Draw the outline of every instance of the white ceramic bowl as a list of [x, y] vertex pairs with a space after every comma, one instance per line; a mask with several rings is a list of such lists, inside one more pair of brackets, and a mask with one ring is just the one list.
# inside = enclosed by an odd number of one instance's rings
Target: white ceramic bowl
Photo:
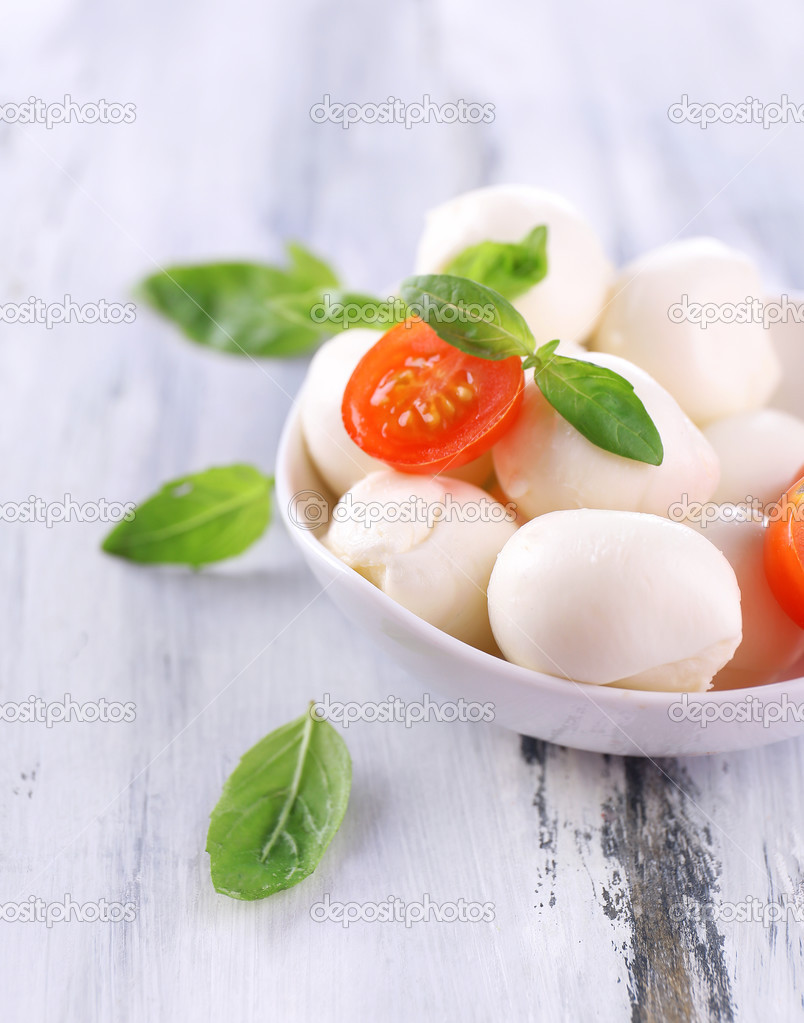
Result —
[[[402, 607], [327, 551], [318, 538], [325, 530], [332, 499], [308, 457], [302, 437], [297, 406], [284, 427], [276, 463], [276, 493], [279, 509], [291, 536], [314, 575], [340, 610], [390, 657], [405, 667], [421, 684], [446, 699], [494, 703], [496, 723], [526, 735], [589, 751], [650, 757], [704, 754], [748, 749], [804, 734], [804, 677], [759, 687], [699, 694], [640, 692], [576, 683], [526, 669], [477, 650], [449, 636]], [[796, 325], [797, 341], [804, 353], [804, 325]], [[789, 323], [784, 329], [788, 335], [793, 332]]]

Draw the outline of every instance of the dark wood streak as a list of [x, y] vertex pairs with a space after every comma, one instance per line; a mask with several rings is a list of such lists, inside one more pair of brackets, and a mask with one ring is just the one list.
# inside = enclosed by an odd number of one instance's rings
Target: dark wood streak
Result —
[[[778, 899], [774, 884], [773, 873], [770, 866], [769, 853], [767, 842], [763, 842], [763, 857], [764, 865], [767, 877], [768, 889], [767, 901], [768, 905], [776, 903]], [[771, 953], [775, 952], [778, 934], [778, 924], [774, 921], [770, 921], [768, 925], [767, 932], [768, 942]]]
[[555, 884], [557, 869], [556, 848], [558, 833], [558, 817], [549, 815], [546, 792], [548, 749], [559, 749], [544, 741], [521, 735], [521, 755], [527, 764], [538, 768], [537, 786], [533, 801], [539, 815], [539, 853], [545, 855], [541, 873], [550, 883], [549, 893], [543, 893], [541, 883], [535, 892], [539, 898], [538, 908], [553, 907], [556, 901]]
[[[614, 797], [603, 804], [602, 851], [613, 866], [606, 885], [597, 885], [600, 905], [608, 918], [626, 925], [631, 935], [629, 944], [617, 946], [627, 962], [633, 1023], [683, 1023], [700, 1019], [729, 1023], [734, 1019], [734, 1008], [721, 935], [714, 922], [714, 901], [719, 889], [719, 865], [713, 853], [710, 829], [689, 797], [698, 798], [691, 779], [676, 760], [653, 763], [642, 758], [601, 758], [601, 770], [614, 779], [622, 772]], [[551, 763], [561, 754], [574, 754], [545, 742], [522, 736], [520, 750], [524, 762], [537, 769], [537, 786], [533, 801], [539, 815], [539, 849], [547, 855], [542, 871], [554, 889], [559, 818], [551, 815], [546, 792]], [[538, 888], [539, 908], [556, 903], [553, 889], [547, 899]]]
[[637, 758], [624, 758], [624, 790], [604, 806], [603, 851], [625, 874], [625, 885], [618, 899], [603, 891], [602, 896], [606, 913], [629, 924], [633, 937], [627, 954], [633, 1023], [686, 1023], [690, 1020], [705, 1019], [726, 1023], [734, 1019], [731, 987], [724, 956], [723, 939], [713, 920], [713, 897], [718, 891], [719, 866], [712, 853], [711, 834], [686, 794], [693, 791], [690, 779], [676, 761], [653, 762]]
[[538, 763], [541, 767], [545, 764], [547, 743], [545, 741], [522, 735], [520, 747], [522, 757], [529, 766]]

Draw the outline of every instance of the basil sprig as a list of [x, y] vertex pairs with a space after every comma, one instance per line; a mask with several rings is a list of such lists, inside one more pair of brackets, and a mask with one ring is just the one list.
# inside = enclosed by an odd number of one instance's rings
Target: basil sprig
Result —
[[184, 564], [197, 567], [238, 555], [263, 535], [271, 519], [270, 492], [273, 480], [247, 464], [213, 468], [168, 482], [154, 495], [136, 507], [130, 518], [124, 519], [107, 536], [101, 548], [106, 552], [135, 562]]
[[328, 306], [337, 301], [368, 302], [367, 296], [348, 295], [344, 299], [337, 276], [327, 264], [302, 246], [292, 243], [287, 246], [288, 266], [283, 268], [253, 263], [237, 262], [171, 267], [149, 276], [137, 288], [141, 297], [157, 311], [172, 321], [193, 341], [223, 352], [250, 356], [290, 357], [304, 354], [348, 324], [316, 316], [314, 310], [323, 303]]
[[244, 755], [225, 785], [219, 801], [211, 814], [207, 843], [213, 884], [217, 892], [243, 901], [260, 899], [296, 885], [314, 871], [343, 820], [351, 787], [351, 760], [343, 739], [329, 723], [314, 716], [312, 704], [307, 714], [269, 734]]
[[468, 354], [494, 360], [507, 358], [514, 354], [524, 358], [533, 352], [534, 342], [526, 322], [519, 312], [500, 295], [484, 285], [459, 277], [448, 275], [421, 275], [407, 278], [401, 283], [400, 294], [409, 311], [432, 326], [439, 337]]
[[487, 241], [468, 247], [452, 259], [444, 269], [445, 274], [470, 279], [491, 288], [509, 300], [515, 299], [538, 283], [546, 276], [548, 269], [547, 246], [548, 228], [544, 225], [533, 228], [519, 243], [506, 243]]
[[539, 348], [526, 364], [535, 368], [535, 382], [548, 402], [585, 437], [597, 446], [614, 454], [653, 465], [660, 465], [663, 460], [663, 447], [659, 433], [630, 382], [612, 370], [592, 363], [555, 354], [559, 341], [553, 341]]
[[[534, 369], [534, 380], [547, 401], [574, 427], [593, 444], [617, 455], [652, 465], [660, 465], [663, 460], [663, 446], [656, 427], [630, 382], [615, 372], [590, 362], [557, 355], [558, 341], [552, 341], [536, 349], [535, 339], [526, 322], [505, 297], [481, 284], [450, 275], [425, 275], [407, 278], [401, 285], [401, 297], [445, 341], [472, 355], [494, 360], [515, 356], [525, 358], [523, 369]], [[484, 310], [482, 317], [477, 316], [478, 307]]]

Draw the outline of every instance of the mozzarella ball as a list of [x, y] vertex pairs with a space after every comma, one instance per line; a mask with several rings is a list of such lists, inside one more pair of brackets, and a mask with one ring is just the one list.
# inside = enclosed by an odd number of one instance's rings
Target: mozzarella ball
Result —
[[343, 424], [341, 409], [345, 387], [359, 360], [382, 336], [375, 330], [352, 328], [334, 337], [319, 348], [312, 360], [299, 399], [302, 432], [311, 458], [323, 479], [336, 495], [340, 495], [356, 482], [371, 472], [385, 468], [384, 464], [368, 455], [351, 440]]
[[727, 517], [707, 522], [701, 518], [688, 523], [721, 551], [733, 567], [742, 596], [743, 639], [732, 659], [715, 678], [714, 688], [730, 688], [777, 681], [804, 653], [804, 632], [785, 613], [774, 598], [766, 579], [763, 562], [765, 527], [759, 517], [744, 509], [737, 509]]
[[[768, 333], [759, 322], [710, 322], [713, 315], [732, 317], [732, 309], [761, 298], [763, 291], [758, 272], [748, 257], [713, 239], [699, 238], [672, 243], [648, 253], [628, 266], [618, 276], [591, 347], [623, 357], [642, 367], [673, 395], [692, 420], [701, 425], [729, 415], [766, 405], [780, 378], [780, 367]], [[698, 322], [691, 322], [696, 304], [704, 307]]]
[[702, 691], [733, 654], [741, 638], [740, 593], [733, 570], [715, 546], [688, 527], [655, 516], [625, 512], [583, 509], [542, 515], [520, 528], [498, 556], [489, 586], [489, 613], [495, 638], [506, 658], [524, 667], [579, 682], [663, 691]]
[[773, 346], [782, 367], [782, 379], [770, 402], [773, 407], [797, 415], [804, 407], [804, 302], [799, 298], [790, 299], [786, 294], [772, 299], [778, 303], [780, 321], [769, 327]]
[[505, 509], [476, 486], [453, 479], [423, 477], [387, 470], [365, 477], [344, 496], [333, 511], [331, 524], [324, 543], [334, 554], [407, 609], [456, 638], [487, 651], [496, 652], [488, 617], [486, 590], [495, 558], [516, 528]]
[[745, 504], [756, 498], [764, 507], [777, 501], [804, 472], [804, 420], [777, 410], [767, 409], [761, 411], [745, 413], [717, 421], [705, 429], [704, 433], [719, 457], [721, 469], [720, 481], [712, 499], [718, 503]]
[[558, 338], [567, 341], [584, 341], [593, 330], [605, 300], [613, 269], [596, 234], [569, 202], [554, 193], [525, 186], [500, 185], [469, 191], [428, 212], [416, 259], [416, 273], [441, 273], [452, 259], [465, 249], [485, 241], [520, 242], [535, 226], [546, 225], [548, 229], [547, 244], [548, 273], [544, 279], [514, 300], [513, 304], [523, 316], [540, 344]]
[[[341, 409], [345, 387], [360, 359], [382, 336], [379, 331], [360, 328], [350, 328], [322, 345], [313, 358], [299, 397], [302, 431], [309, 455], [322, 478], [337, 497], [369, 473], [387, 468], [386, 464], [368, 455], [352, 441], [343, 424]], [[492, 466], [490, 453], [486, 453], [470, 463], [450, 472], [450, 476], [481, 484], [490, 476]]]
[[607, 452], [586, 439], [546, 401], [529, 373], [521, 409], [512, 428], [498, 442], [493, 450], [496, 475], [503, 492], [516, 503], [518, 512], [528, 518], [555, 510], [585, 507], [636, 511], [665, 515], [686, 493], [692, 501], [708, 501], [718, 482], [718, 460], [709, 443], [678, 406], [675, 400], [642, 370], [618, 357], [597, 353], [585, 353], [584, 359], [617, 372], [631, 382], [658, 430], [665, 450], [662, 465], [653, 466]]

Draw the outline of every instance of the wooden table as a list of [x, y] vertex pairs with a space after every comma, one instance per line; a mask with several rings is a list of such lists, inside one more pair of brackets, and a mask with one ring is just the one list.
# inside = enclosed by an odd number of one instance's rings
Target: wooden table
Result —
[[[802, 743], [692, 761], [621, 760], [544, 745], [487, 724], [353, 725], [346, 734], [356, 775], [346, 822], [313, 878], [263, 904], [238, 903], [214, 894], [204, 847], [208, 814], [242, 751], [326, 691], [339, 700], [418, 699], [422, 689], [348, 627], [306, 571], [280, 525], [245, 558], [202, 573], [138, 569], [100, 554], [103, 523], [2, 523], [2, 701], [132, 701], [137, 718], [131, 723], [0, 723], [1, 902], [132, 902], [132, 922], [1, 923], [0, 1016], [8, 1021], [303, 1020], [794, 1020], [802, 1012], [802, 924], [724, 921], [712, 906], [768, 904], [802, 892]], [[537, 183], [564, 192], [589, 214], [617, 261], [680, 235], [712, 233], [753, 253], [770, 285], [793, 288], [804, 279], [803, 125], [673, 124], [667, 110], [686, 93], [691, 102], [804, 101], [801, 49], [804, 9], [788, 2], [642, 5], [475, 3], [322, 4], [143, 0], [87, 5], [74, 0], [7, 0], [0, 18], [0, 101], [108, 100], [136, 104], [133, 124], [0, 125], [0, 302], [126, 302], [137, 279], [162, 264], [222, 257], [279, 258], [283, 239], [297, 237], [332, 259], [353, 287], [381, 289], [408, 272], [424, 209], [468, 187], [507, 180]], [[0, 500], [138, 501], [171, 476], [241, 459], [271, 470], [279, 432], [305, 369], [302, 362], [252, 364], [198, 350], [140, 307], [133, 325], [0, 325]], [[308, 112], [327, 93], [334, 102], [473, 101], [495, 104], [491, 124], [315, 124]], [[493, 923], [339, 924], [311, 919], [311, 907], [328, 893], [332, 901], [491, 902]]]

